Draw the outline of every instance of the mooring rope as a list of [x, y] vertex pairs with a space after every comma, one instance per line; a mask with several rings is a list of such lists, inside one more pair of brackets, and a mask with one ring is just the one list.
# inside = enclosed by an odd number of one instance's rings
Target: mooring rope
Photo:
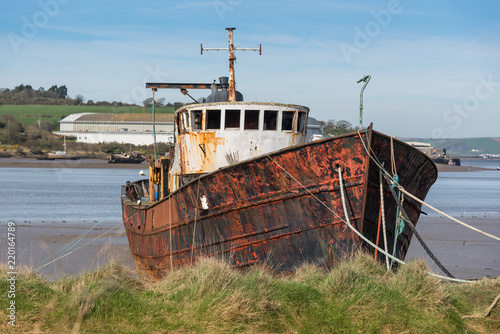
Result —
[[432, 252], [424, 241], [419, 234], [416, 229], [414, 225], [410, 220], [408, 215], [402, 204], [398, 200], [397, 195], [389, 180], [386, 175], [384, 175], [390, 191], [396, 203], [400, 209], [404, 220], [408, 223], [408, 225], [417, 239], [424, 249], [428, 255], [441, 270], [449, 277], [454, 278], [454, 277], [444, 266], [437, 258]]
[[[67, 252], [59, 256], [53, 260], [38, 267], [32, 270], [36, 271], [49, 265], [75, 252], [83, 247], [87, 245], [110, 232], [116, 228], [120, 225], [124, 223], [138, 214], [138, 212], [137, 212], [122, 222], [119, 223], [107, 231], [97, 236], [91, 240], [70, 252]], [[77, 239], [75, 243], [68, 250], [75, 246], [78, 242], [92, 230], [97, 224], [83, 235]], [[113, 212], [117, 210], [118, 209], [114, 209], [114, 210], [99, 222], [100, 223], [106, 219]], [[48, 257], [49, 258], [60, 252], [62, 250], [60, 250]], [[68, 246], [66, 246], [61, 249], [64, 249]], [[41, 262], [42, 264], [45, 260]]]
[[78, 238], [72, 242], [55, 252], [40, 262], [41, 263], [43, 263], [47, 261], [51, 258], [62, 252], [68, 251], [74, 247], [87, 235], [100, 224], [106, 219], [113, 213], [117, 210], [119, 209], [117, 208], [118, 209], [114, 209], [107, 215], [101, 220], [83, 234]]
[[118, 226], [124, 224], [121, 222], [119, 223], [107, 231], [102, 234], [97, 236], [93, 239], [84, 244], [79, 247], [75, 249], [70, 252], [66, 253], [51, 261], [45, 264], [34, 269], [36, 271], [53, 263], [73, 253], [91, 243], [97, 239], [105, 235], [113, 230], [118, 227]]
[[[405, 190], [385, 169], [380, 163], [376, 157], [376, 156], [372, 149], [367, 147], [365, 144], [361, 134], [358, 129], [358, 134], [365, 150], [367, 154], [382, 171], [391, 181], [400, 191], [404, 193], [411, 198], [424, 205], [441, 215], [461, 225], [484, 235], [494, 239], [500, 241], [500, 237], [490, 234], [472, 226], [465, 223], [443, 212], [421, 200], [417, 197]], [[370, 150], [373, 154], [373, 157], [370, 152]]]
[[[384, 196], [383, 191], [383, 184], [382, 173], [383, 172], [379, 171], [380, 193], [380, 208], [382, 219], [382, 223], [384, 242], [384, 248], [386, 252], [388, 252], [387, 237], [386, 229], [385, 214]], [[389, 259], [386, 255], [385, 257], [387, 269], [388, 270], [390, 270]]]
[[[343, 222], [356, 234], [369, 245], [376, 249], [380, 252], [396, 262], [405, 266], [406, 262], [394, 257], [390, 254], [374, 244], [363, 235], [357, 230], [348, 221], [348, 216], [346, 221], [316, 196], [299, 181], [294, 177], [279, 164], [268, 154], [266, 154], [267, 157], [288, 175], [292, 179], [303, 188], [315, 199], [323, 206]], [[428, 274], [439, 278], [455, 282], [462, 283], [476, 283], [473, 281], [452, 278], [436, 274], [428, 271]], [[341, 197], [345, 200], [343, 193], [343, 184], [341, 181], [341, 169], [339, 166], [339, 182], [341, 193]], [[343, 207], [345, 207], [345, 203], [343, 203]]]

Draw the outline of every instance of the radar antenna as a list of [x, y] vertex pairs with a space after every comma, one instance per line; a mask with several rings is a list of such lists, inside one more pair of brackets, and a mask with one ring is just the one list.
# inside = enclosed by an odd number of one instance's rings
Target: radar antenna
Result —
[[261, 43], [258, 48], [241, 48], [233, 46], [233, 31], [237, 28], [225, 28], [228, 32], [229, 38], [229, 48], [204, 48], [201, 43], [201, 55], [203, 55], [203, 51], [210, 51], [229, 50], [229, 90], [228, 88], [229, 93], [228, 102], [236, 102], [235, 91], [235, 80], [234, 65], [234, 61], [236, 58], [234, 54], [234, 50], [251, 51], [259, 51], [259, 55], [261, 55]]

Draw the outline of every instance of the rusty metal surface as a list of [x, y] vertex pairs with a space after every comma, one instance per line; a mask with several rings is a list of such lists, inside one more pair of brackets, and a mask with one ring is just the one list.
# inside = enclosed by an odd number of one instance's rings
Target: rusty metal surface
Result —
[[213, 85], [217, 86], [218, 89], [221, 89], [220, 84], [214, 83], [146, 83], [146, 88], [157, 89], [211, 89], [212, 84]]
[[[347, 199], [347, 208], [352, 224], [375, 243], [379, 210], [378, 169], [368, 157], [357, 133], [349, 135], [322, 140], [286, 149], [227, 167], [198, 178], [174, 192], [156, 204], [139, 206], [135, 203], [138, 193], [130, 189], [133, 185], [127, 185], [122, 193], [123, 219], [138, 274], [145, 279], [158, 280], [174, 266], [190, 264], [201, 256], [216, 256], [226, 258], [236, 267], [243, 267], [259, 262], [266, 262], [279, 270], [291, 270], [305, 261], [330, 266], [365, 247], [356, 235], [346, 227], [339, 217], [344, 217], [339, 189], [337, 166], [342, 166]], [[434, 164], [419, 151], [395, 140], [394, 149], [401, 185], [423, 199], [437, 176]], [[390, 163], [390, 139], [374, 131], [369, 144], [382, 162]], [[392, 245], [395, 216], [395, 203], [388, 189], [385, 193], [388, 244]], [[398, 258], [404, 258], [411, 236], [406, 228], [398, 239]], [[421, 207], [406, 200], [404, 207], [416, 224]], [[279, 166], [283, 167], [298, 183], [285, 173]], [[333, 210], [335, 214], [326, 209], [323, 203]], [[366, 141], [366, 131], [361, 135]], [[201, 201], [206, 198], [205, 206]]]

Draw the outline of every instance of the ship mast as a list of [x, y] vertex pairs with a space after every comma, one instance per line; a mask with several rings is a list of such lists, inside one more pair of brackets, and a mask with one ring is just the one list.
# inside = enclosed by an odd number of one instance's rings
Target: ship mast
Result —
[[234, 62], [236, 59], [234, 52], [235, 50], [250, 51], [259, 51], [259, 55], [261, 55], [261, 43], [258, 48], [242, 48], [234, 47], [233, 40], [233, 31], [237, 28], [225, 28], [228, 32], [228, 36], [229, 44], [228, 48], [203, 48], [203, 45], [201, 43], [201, 53], [202, 55], [204, 50], [208, 51], [213, 50], [217, 51], [222, 50], [229, 50], [229, 86], [228, 90], [229, 94], [228, 101], [231, 102], [235, 102], [236, 100], [235, 81]]
[[233, 30], [236, 28], [227, 28], [225, 29], [228, 30], [229, 48], [228, 46], [229, 52], [229, 95], [228, 100], [229, 102], [233, 102], [236, 100], [235, 95], [235, 80], [234, 65], [234, 61], [236, 58], [234, 54], [233, 35]]

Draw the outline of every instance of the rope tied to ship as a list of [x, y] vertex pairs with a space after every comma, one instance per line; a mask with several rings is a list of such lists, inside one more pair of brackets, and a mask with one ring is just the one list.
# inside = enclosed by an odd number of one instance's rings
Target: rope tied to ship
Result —
[[[384, 201], [383, 186], [383, 182], [382, 173], [383, 172], [379, 171], [379, 180], [380, 184], [379, 189], [380, 187], [380, 209], [382, 224], [383, 232], [384, 244], [385, 252], [388, 252], [387, 237], [386, 225], [385, 218], [385, 208]], [[389, 259], [386, 254], [385, 258], [387, 270], [389, 271], [390, 269], [389, 263]]]
[[[117, 208], [112, 210], [107, 215], [88, 230], [79, 237], [72, 242], [63, 247], [46, 258], [40, 262], [42, 264], [50, 259], [60, 253], [63, 253], [70, 250], [74, 247], [93, 230], [113, 213], [119, 209]], [[49, 262], [47, 265], [51, 263], [53, 262]]]
[[[97, 236], [91, 240], [77, 248], [69, 252], [64, 253], [53, 260], [38, 267], [32, 270], [37, 271], [73, 253], [91, 243], [98, 239], [114, 230], [127, 221], [131, 219], [140, 212], [136, 212], [136, 213], [124, 220], [124, 221], [117, 224], [107, 231]], [[76, 240], [75, 242], [71, 243], [73, 245], [68, 250], [72, 248], [99, 224], [105, 220], [112, 213], [118, 209], [114, 209], [104, 218], [97, 224], [95, 225]], [[61, 249], [50, 256], [49, 258], [60, 252], [68, 246], [66, 246]], [[41, 262], [43, 263], [45, 261], [45, 260]]]
[[427, 207], [439, 214], [463, 226], [482, 234], [498, 241], [500, 241], [500, 237], [491, 234], [474, 227], [459, 220], [441, 211], [420, 199], [404, 189], [390, 174], [381, 164], [376, 157], [375, 153], [373, 151], [370, 146], [370, 143], [368, 143], [368, 148], [364, 141], [360, 131], [358, 129], [358, 133], [361, 142], [367, 154], [384, 174], [386, 178], [389, 178], [391, 185], [394, 184], [398, 190], [404, 193], [408, 196], [414, 200]]
[[[396, 214], [394, 228], [395, 229], [394, 234], [393, 250], [392, 255], [396, 258], [396, 251], [397, 241], [399, 236], [402, 232], [404, 227], [404, 223], [402, 219], [400, 209], [403, 205], [404, 199], [404, 195], [402, 198], [399, 190], [396, 203], [399, 205], [397, 205]], [[397, 169], [395, 160], [394, 147], [393, 138], [391, 135], [390, 140], [390, 148], [391, 164], [390, 162], [391, 167], [392, 175], [395, 182], [392, 186], [394, 188], [399, 180], [399, 177], [397, 173]], [[391, 261], [391, 269], [395, 261]], [[401, 201], [401, 207], [399, 204]]]
[[[379, 247], [366, 238], [365, 236], [352, 226], [347, 215], [346, 204], [344, 193], [344, 188], [342, 180], [342, 169], [340, 165], [338, 169], [339, 171], [339, 185], [342, 199], [343, 203], [343, 207], [346, 219], [344, 219], [316, 196], [299, 181], [292, 175], [287, 171], [268, 154], [265, 155], [293, 180], [303, 188], [316, 200], [329, 211], [343, 222], [357, 235], [364, 241], [369, 245], [383, 254], [392, 260], [405, 266], [406, 262], [394, 257], [390, 254]], [[473, 281], [452, 278], [436, 274], [428, 271], [428, 274], [439, 278], [455, 282], [462, 283], [476, 283]]]

